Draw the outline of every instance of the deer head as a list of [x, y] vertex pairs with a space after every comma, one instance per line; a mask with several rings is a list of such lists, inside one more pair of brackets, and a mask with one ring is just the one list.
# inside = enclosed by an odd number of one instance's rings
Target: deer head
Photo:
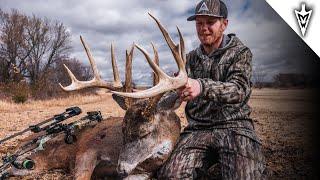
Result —
[[[71, 85], [64, 87], [60, 85], [65, 91], [71, 91], [89, 87], [97, 87], [110, 89], [113, 94], [113, 98], [119, 105], [122, 109], [126, 110], [123, 122], [122, 133], [123, 131], [123, 147], [118, 160], [118, 171], [125, 176], [129, 174], [139, 165], [146, 169], [153, 168], [143, 163], [148, 159], [158, 159], [157, 163], [153, 163], [152, 167], [163, 163], [171, 151], [180, 133], [180, 121], [174, 110], [180, 106], [179, 97], [177, 94], [171, 91], [183, 86], [187, 83], [187, 74], [185, 68], [185, 58], [184, 41], [179, 28], [177, 28], [180, 39], [180, 44], [175, 44], [166, 30], [156, 18], [149, 13], [149, 14], [155, 21], [163, 35], [171, 51], [179, 69], [177, 77], [170, 77], [160, 69], [158, 63], [159, 59], [157, 50], [153, 44], [152, 45], [154, 52], [154, 60], [152, 60], [148, 52], [137, 44], [134, 44], [130, 51], [126, 51], [126, 77], [124, 86], [121, 86], [114, 56], [113, 47], [111, 52], [112, 56], [112, 64], [114, 75], [114, 83], [107, 83], [101, 79], [97, 68], [89, 49], [81, 37], [81, 40], [90, 61], [94, 74], [94, 79], [85, 82], [77, 80], [69, 69], [65, 66], [72, 81]], [[146, 90], [133, 92], [131, 85], [132, 78], [131, 71], [133, 52], [134, 47], [140, 50], [144, 55], [154, 73], [154, 86]], [[162, 154], [162, 156], [157, 156], [157, 153]]]

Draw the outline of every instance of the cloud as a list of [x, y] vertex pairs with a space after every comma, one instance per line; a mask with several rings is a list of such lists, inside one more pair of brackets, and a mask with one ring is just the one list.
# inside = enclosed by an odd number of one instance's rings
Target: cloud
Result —
[[[153, 56], [152, 49], [150, 43], [153, 42], [159, 50], [160, 62], [161, 67], [167, 72], [178, 70], [170, 51], [162, 37], [161, 33], [146, 12], [150, 12], [158, 18], [168, 30], [175, 41], [178, 42], [176, 26], [179, 26], [184, 36], [186, 44], [186, 49], [189, 51], [197, 47], [199, 43], [196, 34], [194, 22], [187, 22], [186, 18], [193, 13], [197, 1], [183, 0], [127, 0], [107, 1], [93, 0], [89, 1], [83, 0], [54, 0], [56, 1], [32, 0], [25, 1], [17, 0], [1, 0], [1, 9], [9, 11], [12, 7], [28, 15], [34, 14], [41, 17], [46, 17], [53, 20], [63, 22], [72, 35], [73, 56], [85, 63], [89, 64], [78, 36], [82, 35], [90, 47], [103, 77], [108, 80], [112, 79], [111, 63], [110, 58], [110, 43], [114, 42], [118, 64], [122, 78], [124, 78], [125, 50], [130, 48], [133, 42], [143, 46]], [[269, 81], [275, 73], [288, 71], [300, 72], [304, 70], [294, 66], [299, 65], [302, 51], [307, 49], [307, 47], [298, 47], [302, 42], [284, 22], [269, 6], [265, 1], [243, 0], [225, 0], [229, 10], [229, 26], [227, 32], [234, 32], [252, 51], [254, 55], [254, 66], [262, 66], [268, 74]], [[151, 82], [151, 71], [141, 53], [135, 50], [133, 69], [133, 80], [139, 84], [147, 84]]]

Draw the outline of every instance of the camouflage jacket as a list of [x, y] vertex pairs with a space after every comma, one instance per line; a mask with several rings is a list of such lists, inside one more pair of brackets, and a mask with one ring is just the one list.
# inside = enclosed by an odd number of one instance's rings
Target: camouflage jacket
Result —
[[206, 55], [201, 45], [196, 49], [187, 54], [186, 69], [189, 77], [198, 80], [201, 85], [201, 94], [196, 98], [187, 102], [185, 109], [186, 116], [189, 124], [186, 130], [203, 129], [211, 129], [224, 128], [232, 129], [255, 140], [258, 140], [255, 134], [252, 120], [249, 116], [251, 112], [251, 109], [248, 104], [251, 92], [252, 56], [250, 49], [243, 44], [233, 33], [228, 35], [224, 35], [222, 43], [220, 47], [209, 55]]

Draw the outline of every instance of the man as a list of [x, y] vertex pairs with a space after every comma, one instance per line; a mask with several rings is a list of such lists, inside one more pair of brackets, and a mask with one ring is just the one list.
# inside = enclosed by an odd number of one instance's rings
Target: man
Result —
[[195, 7], [195, 14], [187, 19], [190, 21], [195, 20], [197, 32], [201, 45], [187, 55], [187, 62], [186, 66], [189, 78], [186, 86], [180, 90], [180, 96], [183, 100], [188, 101], [185, 109], [188, 125], [184, 130], [173, 152], [168, 160], [159, 171], [158, 176], [159, 179], [196, 179], [200, 178], [217, 179], [261, 179], [263, 171], [265, 167], [264, 159], [261, 153], [261, 144], [255, 133], [253, 123], [249, 116], [251, 112], [248, 102], [251, 92], [252, 55], [248, 47], [242, 44], [238, 37], [233, 34], [225, 35], [223, 34], [228, 24], [227, 18], [228, 14], [226, 5], [221, 0], [203, 0]]

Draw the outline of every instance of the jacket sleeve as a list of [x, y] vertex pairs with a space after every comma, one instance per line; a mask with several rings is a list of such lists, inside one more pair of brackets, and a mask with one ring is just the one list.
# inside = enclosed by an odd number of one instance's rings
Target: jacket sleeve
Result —
[[200, 94], [201, 97], [218, 103], [225, 103], [229, 104], [240, 103], [244, 101], [245, 97], [249, 96], [251, 92], [251, 86], [252, 64], [252, 52], [247, 48], [237, 54], [232, 64], [228, 68], [226, 74], [226, 78], [225, 82], [218, 81], [214, 81], [209, 78], [204, 78], [198, 79], [202, 87], [202, 90]]

